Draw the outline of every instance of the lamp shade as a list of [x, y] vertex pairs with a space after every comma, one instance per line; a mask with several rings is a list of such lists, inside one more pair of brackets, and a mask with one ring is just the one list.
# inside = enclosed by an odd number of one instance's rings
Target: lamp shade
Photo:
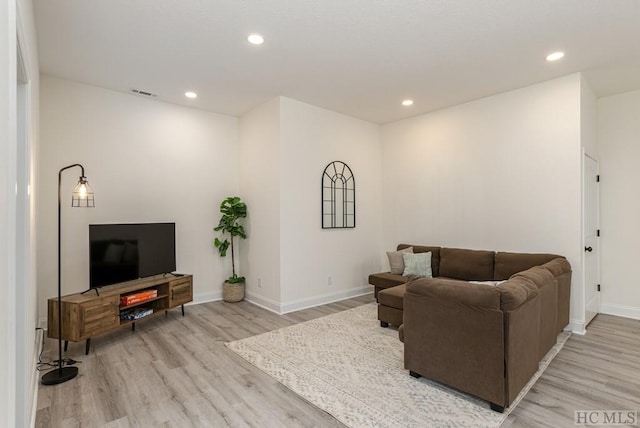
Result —
[[72, 207], [95, 207], [94, 200], [94, 194], [85, 176], [81, 176], [77, 184], [74, 188], [72, 194]]

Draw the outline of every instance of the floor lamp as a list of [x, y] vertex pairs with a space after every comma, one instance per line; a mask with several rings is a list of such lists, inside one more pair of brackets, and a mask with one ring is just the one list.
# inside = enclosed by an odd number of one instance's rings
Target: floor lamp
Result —
[[79, 164], [74, 164], [65, 167], [60, 170], [58, 176], [58, 299], [57, 303], [58, 315], [58, 350], [59, 358], [56, 363], [58, 367], [44, 374], [41, 379], [42, 384], [47, 385], [52, 385], [62, 383], [74, 378], [78, 373], [78, 368], [74, 366], [63, 367], [64, 365], [62, 350], [62, 319], [61, 296], [61, 203], [62, 199], [61, 192], [61, 184], [62, 172], [73, 167], [81, 167], [81, 175], [77, 184], [74, 188], [72, 194], [72, 207], [94, 207], [94, 195], [85, 176], [84, 167]]

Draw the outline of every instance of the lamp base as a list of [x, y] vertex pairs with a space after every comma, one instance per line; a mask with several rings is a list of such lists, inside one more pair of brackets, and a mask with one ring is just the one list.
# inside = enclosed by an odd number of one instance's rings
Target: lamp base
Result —
[[53, 385], [63, 383], [77, 376], [78, 372], [78, 367], [70, 366], [66, 366], [68, 367], [57, 368], [50, 371], [43, 375], [40, 382], [44, 385]]

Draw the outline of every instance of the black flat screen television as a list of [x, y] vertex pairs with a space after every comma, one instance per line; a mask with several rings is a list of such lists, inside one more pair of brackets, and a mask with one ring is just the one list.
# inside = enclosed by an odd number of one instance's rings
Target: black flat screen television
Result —
[[94, 288], [145, 277], [173, 272], [176, 270], [175, 240], [175, 223], [140, 223], [138, 224], [99, 224], [89, 225], [90, 255], [90, 287]]

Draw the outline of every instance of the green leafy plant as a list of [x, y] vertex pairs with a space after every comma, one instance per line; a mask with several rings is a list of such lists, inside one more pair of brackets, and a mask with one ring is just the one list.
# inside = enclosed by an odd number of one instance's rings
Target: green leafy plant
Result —
[[239, 237], [243, 239], [248, 238], [239, 220], [247, 217], [247, 205], [238, 197], [227, 197], [222, 202], [220, 206], [221, 217], [218, 226], [214, 228], [214, 231], [220, 231], [223, 235], [227, 233], [230, 235], [229, 239], [220, 240], [217, 236], [213, 243], [219, 251], [221, 257], [225, 257], [229, 248], [231, 249], [232, 267], [232, 276], [227, 279], [228, 283], [244, 283], [246, 278], [237, 276], [235, 268], [234, 238]]

